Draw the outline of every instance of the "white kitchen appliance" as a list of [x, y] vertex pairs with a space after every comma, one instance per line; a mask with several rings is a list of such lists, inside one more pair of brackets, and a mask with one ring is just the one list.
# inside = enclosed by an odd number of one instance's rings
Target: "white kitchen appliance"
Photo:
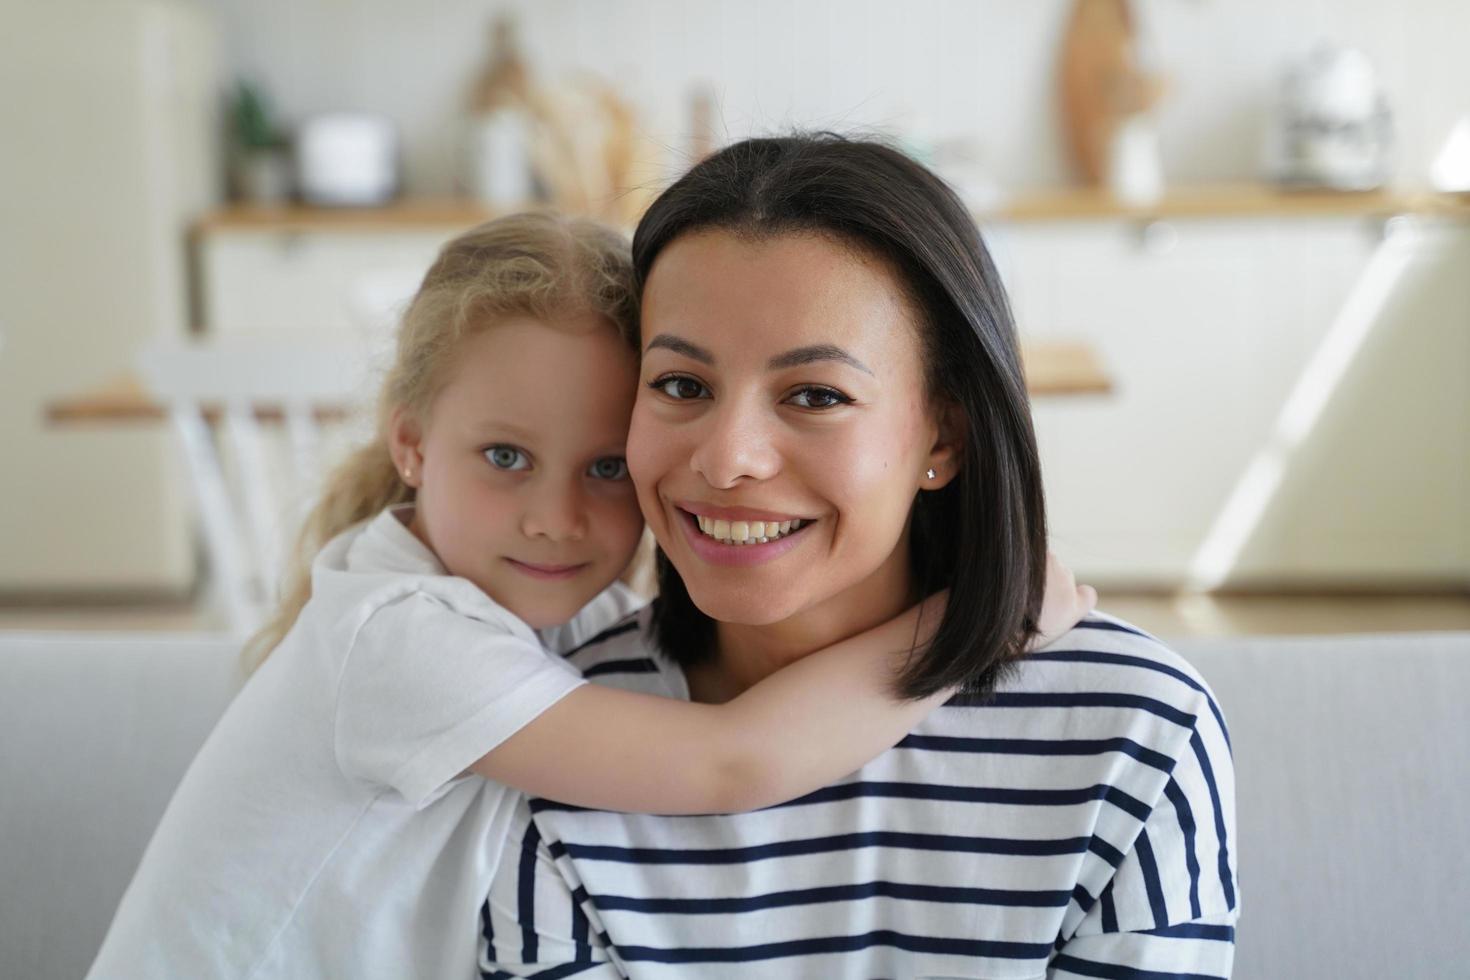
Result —
[[396, 128], [387, 117], [368, 113], [338, 112], [311, 117], [301, 124], [296, 135], [297, 186], [303, 200], [308, 204], [339, 207], [365, 207], [386, 204], [396, 195], [399, 185], [399, 142]]

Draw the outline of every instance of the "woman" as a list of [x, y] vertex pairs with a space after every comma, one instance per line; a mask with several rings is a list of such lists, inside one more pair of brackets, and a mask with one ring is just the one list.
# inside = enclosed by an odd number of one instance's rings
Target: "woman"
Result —
[[[958, 684], [964, 690], [899, 745], [843, 782], [782, 807], [745, 815], [665, 819], [584, 811], [529, 800], [506, 838], [521, 858], [503, 861], [485, 908], [482, 965], [491, 975], [1076, 977], [1157, 974], [1229, 975], [1238, 908], [1233, 847], [1233, 772], [1223, 718], [1207, 687], [1188, 664], [1143, 633], [1096, 616], [1038, 653], [1023, 654], [1042, 592], [1046, 534], [1040, 474], [1013, 327], [998, 278], [969, 215], [937, 177], [895, 151], [874, 143], [819, 136], [742, 141], [700, 164], [653, 203], [634, 236], [634, 258], [643, 293], [641, 382], [627, 454], [642, 506], [660, 546], [660, 602], [572, 655], [590, 677], [703, 701], [724, 701], [783, 664], [890, 617], [919, 598], [948, 587], [951, 597], [932, 641], [896, 680], [913, 697]], [[797, 530], [765, 544], [736, 544], [754, 523]], [[656, 650], [687, 651], [674, 664]]]

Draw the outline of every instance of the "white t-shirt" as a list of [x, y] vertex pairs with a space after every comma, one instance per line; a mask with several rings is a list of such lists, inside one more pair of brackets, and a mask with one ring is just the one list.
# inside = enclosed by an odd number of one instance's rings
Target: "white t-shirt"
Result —
[[[584, 681], [577, 670], [543, 649], [536, 633], [466, 579], [451, 576], [403, 523], [412, 508], [398, 508], [347, 531], [325, 547], [312, 567], [312, 596], [292, 630], [235, 699], [191, 765], [142, 859], [89, 975], [96, 978], [475, 977], [476, 909], [496, 868], [514, 797], [509, 789], [461, 772]], [[546, 639], [556, 649], [572, 648], [639, 605], [633, 593], [614, 585]]]

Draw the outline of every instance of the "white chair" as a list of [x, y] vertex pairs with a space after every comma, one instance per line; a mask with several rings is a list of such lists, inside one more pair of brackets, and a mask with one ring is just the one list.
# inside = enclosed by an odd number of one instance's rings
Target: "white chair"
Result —
[[[231, 632], [241, 637], [254, 630], [276, 594], [284, 550], [323, 469], [321, 424], [325, 419], [351, 417], [372, 395], [361, 342], [275, 338], [198, 344], [159, 341], [139, 352], [137, 366], [149, 394], [165, 406], [188, 472], [198, 512], [214, 591]], [[287, 466], [272, 465], [280, 456], [261, 423], [282, 423], [288, 438]]]

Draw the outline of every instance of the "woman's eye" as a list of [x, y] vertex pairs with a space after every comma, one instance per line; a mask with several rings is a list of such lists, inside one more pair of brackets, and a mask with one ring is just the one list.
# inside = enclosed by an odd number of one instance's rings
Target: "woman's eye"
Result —
[[682, 375], [664, 375], [651, 382], [650, 387], [675, 400], [689, 400], [707, 397], [707, 391], [701, 383], [690, 377]]
[[512, 446], [498, 445], [487, 448], [484, 452], [486, 459], [496, 468], [504, 470], [523, 470], [530, 468], [530, 460], [524, 452]]
[[621, 457], [607, 457], [597, 460], [589, 467], [588, 474], [596, 479], [612, 481], [621, 480], [627, 477], [628, 471], [625, 459]]
[[798, 390], [787, 400], [801, 408], [821, 409], [833, 407], [837, 405], [850, 403], [852, 399], [833, 389], [818, 387], [806, 387]]

